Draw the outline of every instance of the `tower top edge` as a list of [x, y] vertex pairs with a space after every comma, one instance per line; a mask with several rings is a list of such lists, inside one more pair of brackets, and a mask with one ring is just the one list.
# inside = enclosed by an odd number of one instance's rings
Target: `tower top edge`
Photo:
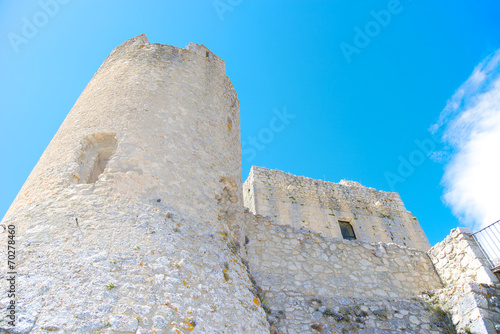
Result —
[[168, 44], [150, 43], [146, 35], [147, 34], [142, 34], [127, 40], [119, 46], [117, 48], [125, 46], [136, 45], [157, 45], [163, 47], [167, 47], [182, 50], [196, 51], [198, 50], [209, 51], [211, 52], [206, 46], [202, 44], [198, 44], [191, 42], [190, 42], [186, 48], [184, 48], [173, 46]]
[[225, 62], [204, 45], [191, 42], [184, 48], [166, 44], [154, 43], [150, 43], [145, 33], [132, 38], [127, 40], [113, 50], [111, 54], [118, 53], [121, 51], [131, 49], [153, 49], [157, 52], [162, 53], [162, 52], [167, 53], [177, 52], [178, 53], [187, 53], [192, 54], [199, 57], [203, 57], [209, 60], [214, 63], [218, 64], [225, 72]]

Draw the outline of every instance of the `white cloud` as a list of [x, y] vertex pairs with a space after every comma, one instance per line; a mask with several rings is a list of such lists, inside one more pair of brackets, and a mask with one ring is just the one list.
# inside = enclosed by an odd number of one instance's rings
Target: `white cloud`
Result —
[[431, 127], [431, 132], [438, 132], [447, 146], [446, 150], [450, 157], [445, 167], [445, 171], [442, 181], [444, 188], [444, 201], [451, 207], [454, 214], [460, 219], [461, 223], [475, 229], [479, 229], [500, 219], [500, 49], [488, 57], [475, 68], [472, 74], [457, 90], [441, 113], [438, 122]]

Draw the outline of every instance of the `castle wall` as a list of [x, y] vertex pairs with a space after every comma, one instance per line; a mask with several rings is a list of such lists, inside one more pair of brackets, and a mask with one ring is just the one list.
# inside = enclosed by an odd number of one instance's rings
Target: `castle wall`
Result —
[[[307, 229], [278, 224], [267, 218], [246, 214], [246, 232], [247, 240], [246, 251], [249, 268], [256, 282], [263, 290], [271, 312], [271, 320], [285, 333], [315, 333], [313, 326], [338, 330], [370, 329], [398, 330], [403, 328], [421, 333], [432, 333], [436, 326], [431, 313], [427, 312], [425, 306], [417, 297], [424, 291], [443, 287], [426, 252], [392, 244], [362, 242], [358, 240], [345, 240], [333, 239]], [[335, 320], [342, 312], [346, 313], [341, 320]], [[346, 318], [350, 319], [348, 324]]]
[[[186, 49], [148, 43], [146, 36], [139, 36], [117, 47], [99, 69], [78, 100], [37, 164], [2, 222], [5, 226], [14, 225], [16, 231], [17, 309], [16, 332], [96, 333], [269, 333], [269, 327], [262, 307], [255, 302], [246, 268], [233, 250], [237, 244], [243, 213], [241, 190], [241, 153], [239, 127], [239, 105], [235, 91], [225, 73], [224, 63], [204, 47], [192, 44]], [[12, 330], [2, 312], [0, 331]], [[0, 307], [6, 311], [8, 298], [0, 299]], [[7, 232], [0, 235], [2, 245], [7, 245]], [[2, 290], [6, 290], [5, 272], [1, 273]], [[0, 252], [7, 259], [6, 246]]]
[[442, 241], [431, 248], [428, 253], [446, 289], [438, 290], [432, 298], [451, 314], [453, 321], [459, 333], [465, 333], [467, 329], [472, 333], [496, 333], [495, 325], [500, 330], [500, 283], [498, 279], [489, 268], [489, 263], [471, 234], [471, 230], [464, 228], [456, 228]]
[[244, 204], [252, 213], [270, 217], [279, 224], [288, 224], [298, 228], [302, 227], [314, 230], [327, 237], [336, 238], [343, 238], [338, 221], [347, 221], [352, 225], [357, 239], [366, 242], [374, 242], [395, 243], [399, 245], [425, 250], [429, 249], [430, 245], [416, 217], [406, 210], [398, 194], [389, 192], [378, 191], [372, 188], [363, 187], [359, 183], [350, 181], [342, 181], [338, 184], [294, 175], [278, 171], [253, 166], [249, 176], [243, 186]]
[[[443, 308], [450, 312], [458, 332], [493, 333], [500, 327], [500, 283], [468, 230], [457, 229], [426, 253], [430, 245], [416, 218], [406, 210], [398, 194], [378, 191], [348, 180], [335, 184], [254, 166], [242, 187], [238, 97], [225, 73], [225, 63], [203, 46], [192, 44], [186, 49], [150, 43], [141, 35], [116, 48], [93, 77], [35, 167], [1, 223], [10, 229], [0, 234], [0, 241], [11, 246], [13, 236], [5, 232], [15, 228], [16, 270], [16, 326], [13, 330], [5, 313], [0, 315], [0, 331], [19, 333], [31, 332], [86, 333], [275, 333], [380, 333], [391, 332], [438, 333], [451, 331]], [[351, 223], [357, 240], [344, 240], [339, 222]], [[12, 274], [0, 273], [1, 287], [6, 291]], [[0, 308], [6, 310], [11, 300], [2, 298]], [[0, 248], [0, 255], [7, 259], [7, 247]], [[250, 212], [243, 213], [243, 203]]]

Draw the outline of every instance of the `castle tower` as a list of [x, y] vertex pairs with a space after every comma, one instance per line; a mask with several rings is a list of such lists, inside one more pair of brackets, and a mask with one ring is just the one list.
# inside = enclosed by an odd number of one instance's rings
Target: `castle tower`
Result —
[[[251, 284], [244, 266], [236, 254], [241, 241], [240, 224], [243, 210], [241, 194], [241, 154], [239, 124], [239, 102], [231, 83], [225, 74], [225, 63], [202, 45], [190, 44], [187, 49], [149, 43], [143, 34], [128, 41], [115, 49], [98, 70], [76, 103], [35, 167], [2, 222], [6, 226], [15, 226], [17, 245], [17, 331], [46, 330], [65, 332], [128, 332], [141, 333], [195, 330], [205, 333], [221, 333], [228, 328], [236, 331], [258, 333], [268, 331], [263, 310], [250, 291]], [[11, 328], [6, 317], [1, 324], [2, 329]]]
[[[347, 239], [355, 239], [365, 242], [378, 242], [391, 243], [427, 251], [430, 247], [428, 240], [416, 217], [407, 211], [398, 193], [381, 191], [363, 186], [357, 182], [342, 180], [339, 184], [294, 175], [280, 171], [253, 166], [248, 177], [243, 186], [244, 205], [253, 213], [273, 218], [277, 223], [284, 225], [288, 224], [294, 227], [310, 229], [331, 238]], [[351, 231], [352, 235], [343, 236], [341, 226], [346, 226]]]

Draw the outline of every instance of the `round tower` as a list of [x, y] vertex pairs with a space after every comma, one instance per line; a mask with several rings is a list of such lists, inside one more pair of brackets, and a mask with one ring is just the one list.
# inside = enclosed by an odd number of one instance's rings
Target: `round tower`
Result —
[[126, 42], [114, 50], [101, 66], [79, 98], [34, 169], [13, 204], [13, 209], [56, 195], [64, 188], [73, 188], [94, 193], [105, 193], [112, 197], [147, 200], [161, 199], [190, 219], [215, 221], [220, 213], [216, 205], [227, 188], [235, 207], [241, 207], [241, 154], [239, 114], [239, 101], [230, 81], [225, 74], [225, 63], [202, 45], [190, 44], [187, 49], [148, 43], [146, 36], [142, 35]]
[[[190, 44], [186, 49], [151, 43], [142, 35], [128, 41], [116, 48], [100, 67], [77, 101], [30, 175], [2, 222], [6, 226], [15, 226], [18, 250], [16, 264], [18, 290], [16, 326], [18, 330], [49, 330], [65, 332], [179, 332], [196, 330], [202, 333], [220, 333], [225, 328], [255, 333], [266, 332], [265, 314], [250, 292], [252, 286], [245, 267], [237, 254], [241, 244], [240, 223], [242, 216], [239, 105], [236, 93], [226, 75], [224, 62], [202, 45]], [[10, 328], [6, 317], [0, 328]]]

